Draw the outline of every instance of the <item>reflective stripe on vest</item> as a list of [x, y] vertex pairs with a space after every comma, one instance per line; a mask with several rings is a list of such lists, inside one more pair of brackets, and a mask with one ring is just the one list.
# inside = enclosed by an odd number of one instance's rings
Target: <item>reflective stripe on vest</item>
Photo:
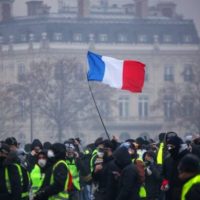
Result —
[[9, 193], [11, 193], [11, 187], [9, 175], [8, 170], [9, 169], [5, 168], [5, 176], [6, 186]]
[[31, 185], [32, 193], [36, 193], [38, 191], [42, 184], [44, 179], [44, 175], [41, 173], [41, 169], [40, 168], [36, 163], [33, 169], [30, 174], [32, 184]]
[[[21, 187], [23, 188], [24, 181], [23, 180], [23, 175], [21, 166], [19, 164], [15, 163], [14, 165], [17, 167], [19, 175], [20, 175]], [[21, 195], [22, 198], [28, 197], [29, 195], [28, 191], [24, 192], [22, 192]]]
[[185, 183], [182, 189], [181, 200], [185, 200], [185, 197], [187, 193], [188, 193], [192, 186], [198, 183], [200, 183], [200, 175], [197, 175]]
[[[50, 200], [67, 200], [69, 197], [68, 191], [69, 175], [67, 177], [66, 183], [65, 181], [64, 191], [60, 192], [57, 194], [48, 198]], [[50, 182], [51, 186], [54, 182], [54, 173], [55, 169], [59, 164], [63, 163], [67, 168], [68, 170], [68, 167], [65, 161], [63, 160], [58, 161], [53, 167], [52, 172], [52, 174], [50, 180]]]
[[90, 172], [92, 173], [94, 169], [93, 163], [94, 159], [96, 156], [98, 152], [98, 151], [99, 150], [95, 149], [92, 154], [92, 156], [90, 160]]
[[158, 152], [157, 157], [157, 164], [158, 164], [162, 165], [163, 163], [163, 153], [164, 143], [162, 143], [164, 142], [160, 143]]
[[74, 158], [71, 163], [69, 160], [66, 160], [67, 165], [70, 172], [72, 176], [72, 180], [73, 184], [77, 190], [80, 190], [80, 180], [79, 173], [77, 169], [77, 167], [75, 163]]
[[[11, 187], [9, 175], [8, 170], [9, 169], [5, 168], [5, 176], [6, 186], [9, 193], [11, 193]], [[21, 166], [18, 164], [16, 163], [13, 165], [17, 167], [18, 174], [19, 172], [21, 186], [23, 186], [23, 176]], [[26, 192], [21, 193], [21, 197], [24, 198], [24, 197], [28, 197], [29, 195], [28, 191]]]

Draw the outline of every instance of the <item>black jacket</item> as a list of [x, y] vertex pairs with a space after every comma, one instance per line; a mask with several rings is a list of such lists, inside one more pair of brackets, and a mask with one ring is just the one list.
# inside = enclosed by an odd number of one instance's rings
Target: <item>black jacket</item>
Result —
[[179, 151], [179, 152], [175, 158], [170, 157], [172, 156], [167, 157], [164, 161], [163, 168], [163, 174], [164, 178], [168, 180], [169, 182], [169, 189], [166, 193], [166, 200], [172, 200], [170, 199], [176, 200], [180, 200], [181, 198], [181, 191], [183, 184], [183, 183], [178, 177], [178, 165], [181, 159], [189, 152], [187, 148], [181, 148]]
[[[147, 194], [147, 197], [150, 199], [154, 199], [159, 198], [160, 194], [160, 188], [162, 179], [161, 178], [161, 171], [159, 166], [154, 162], [155, 163], [151, 163], [146, 166], [145, 175], [145, 186]], [[152, 171], [151, 172], [151, 174], [148, 173], [148, 170]]]
[[184, 200], [199, 200], [200, 198], [200, 183], [198, 184], [193, 185], [191, 189], [190, 189], [186, 195], [186, 199]]
[[116, 200], [138, 200], [140, 199], [139, 194], [139, 189], [141, 185], [139, 179], [139, 175], [137, 170], [134, 164], [132, 163], [130, 154], [128, 153], [128, 149], [125, 147], [119, 147], [114, 154], [115, 161], [117, 165], [121, 170], [119, 181], [119, 185], [118, 192], [119, 190]]
[[[1, 163], [0, 164], [0, 199], [3, 200], [21, 200], [21, 196], [22, 188], [20, 175], [18, 170], [17, 166], [14, 165], [14, 162], [9, 161], [9, 162], [5, 164]], [[10, 182], [11, 189], [11, 193], [10, 194], [6, 185], [5, 172], [6, 168], [8, 169], [8, 173]]]

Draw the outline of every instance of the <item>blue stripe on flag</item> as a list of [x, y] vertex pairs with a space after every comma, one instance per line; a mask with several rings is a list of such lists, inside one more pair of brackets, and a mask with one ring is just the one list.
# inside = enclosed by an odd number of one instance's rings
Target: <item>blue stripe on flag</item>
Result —
[[105, 70], [105, 64], [102, 59], [102, 56], [98, 55], [88, 51], [87, 57], [88, 59], [89, 66], [89, 70], [87, 76], [88, 80], [91, 81], [102, 81], [104, 76]]

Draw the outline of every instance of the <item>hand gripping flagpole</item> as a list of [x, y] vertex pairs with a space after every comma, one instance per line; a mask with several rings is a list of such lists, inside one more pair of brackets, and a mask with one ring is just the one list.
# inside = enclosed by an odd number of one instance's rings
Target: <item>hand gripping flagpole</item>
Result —
[[90, 84], [88, 80], [87, 78], [87, 80], [88, 84], [91, 95], [95, 106], [97, 111], [102, 124], [106, 134], [109, 140], [110, 140], [110, 137], [105, 125], [101, 116], [100, 112], [96, 103], [96, 101], [93, 94]]

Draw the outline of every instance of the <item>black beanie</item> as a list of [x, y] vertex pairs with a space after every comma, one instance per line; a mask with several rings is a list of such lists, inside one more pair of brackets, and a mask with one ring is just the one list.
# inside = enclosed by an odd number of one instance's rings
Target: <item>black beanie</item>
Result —
[[195, 173], [199, 171], [200, 169], [200, 160], [196, 155], [192, 154], [188, 154], [182, 158], [179, 164], [178, 169], [183, 172]]

